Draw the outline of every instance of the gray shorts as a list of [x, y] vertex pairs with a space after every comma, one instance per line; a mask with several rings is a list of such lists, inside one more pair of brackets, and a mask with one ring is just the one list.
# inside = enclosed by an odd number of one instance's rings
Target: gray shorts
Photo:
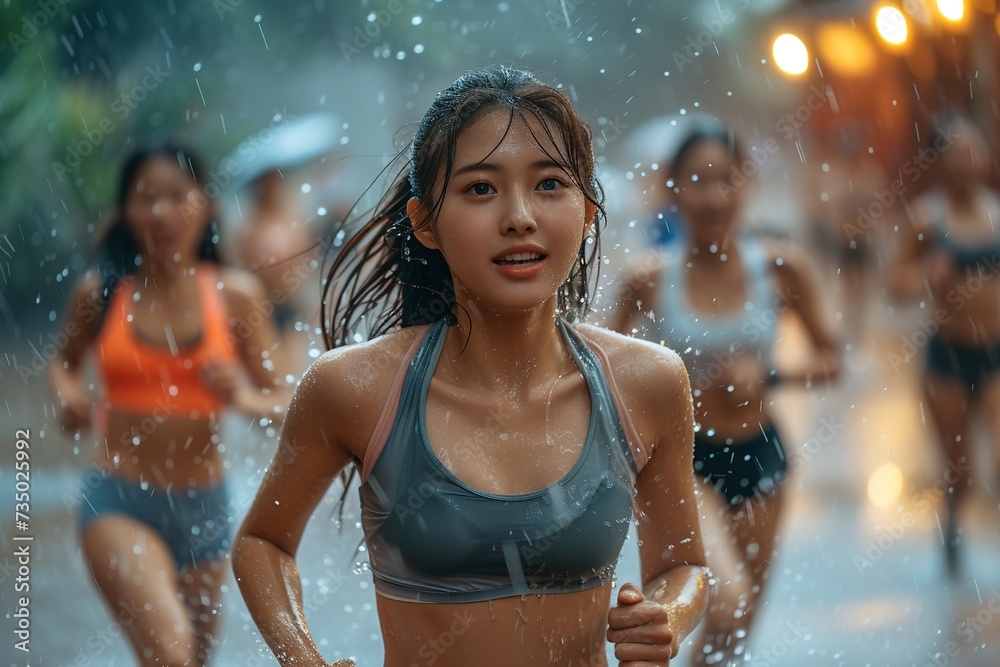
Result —
[[92, 521], [110, 514], [124, 515], [146, 524], [162, 537], [171, 551], [179, 569], [226, 557], [231, 545], [231, 528], [233, 520], [224, 483], [202, 488], [168, 492], [156, 487], [143, 488], [134, 482], [109, 475], [93, 465], [84, 476], [81, 509], [79, 520], [81, 534]]

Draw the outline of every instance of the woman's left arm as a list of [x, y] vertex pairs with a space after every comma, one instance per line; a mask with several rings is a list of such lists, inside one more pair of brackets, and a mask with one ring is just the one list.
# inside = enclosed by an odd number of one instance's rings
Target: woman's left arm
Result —
[[608, 640], [616, 644], [615, 654], [622, 664], [665, 665], [676, 655], [683, 640], [701, 620], [708, 602], [709, 580], [698, 517], [693, 471], [693, 405], [688, 377], [679, 355], [663, 347], [637, 342], [642, 348], [643, 360], [637, 360], [647, 368], [640, 372], [640, 381], [626, 391], [639, 407], [630, 413], [641, 441], [653, 443], [646, 462], [637, 475], [635, 504], [643, 589], [626, 583], [619, 591], [618, 604], [609, 614]]
[[285, 379], [289, 371], [284, 360], [277, 326], [272, 316], [273, 307], [263, 286], [253, 275], [236, 269], [227, 269], [223, 275], [223, 292], [231, 323], [230, 331], [242, 365], [251, 383], [239, 380], [237, 369], [213, 363], [206, 371], [210, 381], [224, 393], [228, 393], [233, 407], [256, 417], [264, 417], [279, 423], [283, 421], [291, 390]]
[[832, 383], [839, 378], [841, 359], [820, 293], [806, 257], [801, 251], [787, 246], [774, 254], [775, 272], [779, 285], [781, 302], [798, 315], [812, 343], [815, 353], [810, 355], [811, 363], [792, 372], [780, 374], [777, 378], [782, 384], [810, 385], [819, 380]]

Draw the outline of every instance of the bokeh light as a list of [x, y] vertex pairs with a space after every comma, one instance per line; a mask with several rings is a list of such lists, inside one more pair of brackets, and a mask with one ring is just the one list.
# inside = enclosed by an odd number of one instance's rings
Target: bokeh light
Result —
[[883, 509], [890, 507], [899, 499], [903, 486], [903, 476], [899, 467], [893, 462], [883, 464], [874, 470], [868, 480], [867, 490], [869, 498], [876, 507]]
[[804, 73], [808, 67], [809, 59], [809, 53], [803, 41], [798, 37], [789, 33], [785, 33], [776, 38], [773, 45], [772, 52], [777, 66], [786, 73], [796, 75]]
[[877, 32], [888, 44], [897, 46], [905, 44], [908, 36], [908, 28], [906, 18], [898, 8], [890, 6], [885, 6], [877, 10], [875, 21]]
[[964, 0], [937, 0], [937, 8], [940, 13], [945, 19], [956, 22], [962, 20], [965, 14], [965, 5]]
[[846, 76], [860, 76], [869, 74], [875, 70], [877, 63], [877, 57], [875, 49], [867, 35], [850, 24], [845, 22], [823, 26], [819, 31], [817, 37], [818, 50], [824, 67], [828, 67]]

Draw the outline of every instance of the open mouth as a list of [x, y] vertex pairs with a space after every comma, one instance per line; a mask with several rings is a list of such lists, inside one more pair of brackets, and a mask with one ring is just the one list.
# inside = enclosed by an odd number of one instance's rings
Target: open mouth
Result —
[[526, 252], [522, 253], [515, 253], [493, 260], [497, 265], [512, 266], [525, 265], [535, 263], [545, 258], [545, 255], [531, 252]]

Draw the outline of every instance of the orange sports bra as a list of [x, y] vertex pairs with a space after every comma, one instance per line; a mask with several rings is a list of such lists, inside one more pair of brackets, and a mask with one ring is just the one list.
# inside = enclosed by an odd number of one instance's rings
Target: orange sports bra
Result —
[[210, 264], [200, 264], [196, 273], [199, 289], [202, 332], [196, 346], [175, 349], [145, 341], [138, 336], [133, 326], [134, 276], [123, 280], [115, 291], [109, 304], [105, 321], [96, 342], [97, 357], [105, 389], [107, 407], [135, 413], [196, 418], [208, 418], [219, 413], [223, 407], [222, 399], [202, 382], [200, 376], [201, 368], [210, 359], [234, 359], [237, 354], [228, 323], [225, 305], [216, 286], [216, 271]]

